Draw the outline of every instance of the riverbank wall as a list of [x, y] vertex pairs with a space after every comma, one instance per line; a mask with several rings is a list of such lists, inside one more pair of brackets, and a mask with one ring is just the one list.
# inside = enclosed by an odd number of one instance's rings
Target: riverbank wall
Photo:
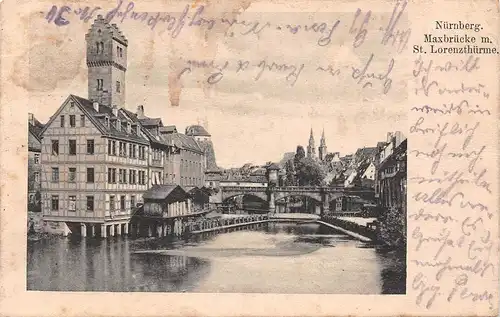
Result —
[[356, 238], [363, 237], [359, 240], [367, 242], [378, 242], [378, 237], [376, 229], [372, 229], [366, 226], [350, 221], [344, 219], [340, 219], [336, 217], [323, 217], [320, 222], [326, 225], [330, 225], [343, 230], [352, 233], [350, 235]]

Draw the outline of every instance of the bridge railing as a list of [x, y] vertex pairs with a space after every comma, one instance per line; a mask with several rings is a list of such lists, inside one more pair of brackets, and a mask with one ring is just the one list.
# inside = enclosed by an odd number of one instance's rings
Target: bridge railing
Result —
[[[278, 186], [271, 189], [275, 192], [302, 192], [306, 191], [311, 192], [336, 192], [359, 193], [365, 193], [374, 192], [374, 189], [370, 188], [348, 188], [341, 186], [331, 187], [309, 186]], [[270, 189], [269, 187], [247, 186], [225, 186], [220, 189], [225, 192], [264, 192]]]

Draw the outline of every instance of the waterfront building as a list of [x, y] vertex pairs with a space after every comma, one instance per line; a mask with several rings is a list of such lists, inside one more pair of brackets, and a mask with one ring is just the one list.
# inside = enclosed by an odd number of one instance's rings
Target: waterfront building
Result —
[[173, 184], [167, 184], [163, 185], [155, 185], [148, 189], [144, 194], [144, 205], [134, 217], [134, 229], [139, 234], [147, 230], [147, 236], [165, 236], [171, 233], [180, 233], [182, 229], [182, 222], [185, 217], [193, 214], [192, 201], [191, 195], [184, 190], [181, 186]]
[[44, 126], [36, 119], [32, 113], [29, 113], [28, 122], [28, 212], [40, 212], [40, 199], [41, 177], [41, 141], [40, 134]]
[[204, 153], [197, 142], [193, 137], [179, 133], [161, 133], [161, 139], [165, 144], [169, 144], [171, 147], [170, 151], [166, 153], [166, 161], [164, 165], [165, 169], [164, 172], [168, 183], [178, 184], [182, 186], [190, 186], [203, 187], [205, 184], [205, 158]]
[[140, 126], [130, 120], [115, 108], [72, 95], [70, 95], [48, 122], [42, 133], [42, 208], [44, 221], [56, 222], [56, 228], [66, 233], [80, 229], [82, 236], [99, 234], [103, 236], [125, 233], [133, 209], [142, 199], [142, 194], [148, 187], [148, 161], [150, 154], [149, 140], [141, 131]]
[[168, 181], [165, 177], [165, 170], [169, 169], [166, 164], [172, 163], [165, 158], [172, 150], [172, 146], [164, 142], [161, 138], [161, 130], [163, 127], [162, 119], [158, 118], [151, 118], [144, 115], [144, 105], [138, 105], [136, 113], [123, 109], [119, 110], [136, 125], [140, 128], [141, 132], [146, 136], [149, 142], [150, 152], [148, 159], [148, 188], [154, 185], [159, 185], [164, 184]]
[[379, 216], [380, 228], [380, 236], [381, 240], [389, 244], [398, 245], [402, 245], [406, 243], [407, 186], [407, 140], [405, 136], [398, 132], [389, 135], [387, 144], [380, 153], [380, 161], [378, 165], [377, 187], [378, 191], [378, 203], [381, 208]]
[[143, 194], [149, 187], [167, 183], [200, 186], [204, 184], [204, 156], [195, 138], [177, 133], [175, 126], [164, 127], [161, 119], [147, 117], [144, 113], [144, 106], [140, 105], [135, 113], [125, 109], [125, 75], [127, 68], [127, 53], [128, 41], [115, 24], [111, 25], [99, 15], [87, 34], [88, 99], [72, 95], [68, 96], [40, 133], [42, 166], [41, 171], [42, 213], [49, 232], [53, 230], [66, 234], [70, 232], [79, 232], [83, 235], [99, 235], [103, 237], [128, 232], [130, 218], [143, 201]]

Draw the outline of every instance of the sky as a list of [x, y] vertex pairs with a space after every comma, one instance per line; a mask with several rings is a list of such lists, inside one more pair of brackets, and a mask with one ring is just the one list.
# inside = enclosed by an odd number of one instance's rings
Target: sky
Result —
[[[153, 32], [145, 25], [133, 20], [113, 21], [128, 39], [128, 64], [126, 82], [126, 109], [136, 111], [137, 105], [144, 105], [146, 116], [160, 117], [165, 125], [176, 125], [179, 131], [192, 124], [202, 124], [212, 135], [218, 165], [224, 167], [237, 167], [247, 163], [262, 164], [268, 161], [279, 161], [285, 152], [294, 152], [298, 144], [307, 147], [310, 129], [313, 128], [317, 148], [323, 128], [329, 152], [351, 153], [362, 146], [373, 146], [379, 141], [385, 140], [387, 132], [406, 129], [406, 78], [398, 69], [405, 62], [403, 58], [380, 46], [375, 34], [369, 35], [363, 45], [353, 49], [353, 36], [348, 33], [354, 14], [350, 11], [338, 13], [286, 13], [266, 12], [256, 4], [238, 2], [241, 8], [226, 3], [224, 8], [214, 6], [205, 8], [206, 16], [220, 16], [219, 11], [234, 12], [228, 16], [250, 21], [270, 22], [273, 26], [291, 24], [311, 25], [317, 21], [324, 21], [326, 32], [339, 20], [329, 45], [319, 46], [316, 41], [327, 33], [306, 32], [302, 29], [296, 34], [269, 28], [257, 35], [241, 35], [245, 29], [231, 28], [237, 36], [229, 37], [225, 36], [228, 29], [218, 25], [211, 30], [185, 26], [178, 37], [173, 39], [159, 26]], [[18, 58], [16, 66], [20, 73], [11, 78], [17, 86], [29, 91], [28, 110], [45, 123], [70, 93], [87, 98], [87, 68], [85, 60], [85, 34], [93, 21], [86, 23], [75, 16], [68, 16], [69, 24], [61, 28], [46, 22], [44, 10], [31, 13], [29, 26], [30, 50]], [[374, 55], [368, 69], [377, 73], [386, 73], [393, 57], [394, 65], [389, 76], [392, 82], [389, 92], [383, 95], [382, 81], [374, 81], [371, 86], [352, 78], [353, 67], [362, 70], [372, 54]], [[213, 67], [197, 68], [192, 66], [190, 71], [178, 76], [188, 65], [188, 59], [219, 66], [228, 63], [221, 80], [215, 84], [207, 84], [207, 78], [218, 71]], [[341, 72], [335, 75], [316, 70], [329, 65]], [[238, 60], [249, 61], [249, 67], [237, 73]], [[286, 68], [271, 71], [263, 66], [265, 62], [268, 67], [286, 64]], [[304, 64], [294, 84], [293, 70], [297, 71]], [[181, 12], [183, 5], [168, 10]], [[374, 26], [382, 18], [374, 15]]]

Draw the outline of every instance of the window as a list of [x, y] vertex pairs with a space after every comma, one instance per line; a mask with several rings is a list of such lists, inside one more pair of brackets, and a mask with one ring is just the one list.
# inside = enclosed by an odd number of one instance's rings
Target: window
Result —
[[69, 140], [69, 155], [76, 155], [76, 140]]
[[68, 182], [75, 182], [76, 180], [76, 168], [72, 167], [70, 167], [69, 170], [68, 178]]
[[116, 155], [116, 141], [108, 140], [108, 154], [111, 155]]
[[34, 172], [34, 181], [37, 183], [41, 182], [40, 181], [40, 173], [38, 172]]
[[129, 156], [132, 158], [137, 158], [137, 156], [136, 149], [137, 149], [136, 145], [134, 145], [130, 144], [129, 147], [129, 153], [130, 151]]
[[94, 211], [94, 196], [87, 196], [86, 199], [86, 205], [87, 207], [86, 206], [87, 211]]
[[137, 196], [133, 195], [132, 194], [130, 202], [131, 206], [131, 208], [135, 208], [136, 206], [136, 197]]
[[87, 183], [94, 183], [95, 179], [95, 175], [94, 168], [87, 168]]
[[71, 115], [69, 116], [70, 120], [70, 127], [75, 127], [76, 125], [76, 117], [75, 115]]
[[119, 155], [123, 157], [126, 157], [126, 143], [124, 142], [119, 142]]
[[97, 91], [102, 91], [103, 89], [103, 79], [97, 79]]
[[125, 209], [125, 202], [126, 196], [122, 195], [121, 197], [120, 195], [120, 210], [124, 211]]
[[81, 127], [85, 127], [85, 115], [80, 115], [80, 117]]
[[68, 210], [73, 212], [76, 211], [76, 196], [69, 196]]
[[108, 128], [109, 126], [109, 118], [107, 117], [105, 117], [105, 123]]
[[137, 172], [136, 170], [130, 170], [129, 173], [129, 183], [132, 184], [136, 184], [136, 180]]
[[145, 185], [146, 183], [146, 176], [145, 171], [139, 171], [139, 180], [138, 180], [140, 185]]
[[34, 164], [40, 164], [40, 155], [39, 153], [35, 153], [34, 158]]
[[52, 168], [52, 182], [59, 182], [59, 168]]
[[143, 146], [139, 146], [139, 159], [144, 160], [145, 158], [145, 147]]
[[[96, 45], [97, 50], [97, 54], [102, 54], [104, 49], [104, 43], [102, 42], [97, 42]], [[99, 33], [101, 33], [101, 30], [99, 30]]]
[[123, 49], [121, 47], [117, 46], [117, 57], [123, 57]]
[[55, 211], [59, 210], [59, 196], [57, 195], [52, 195], [51, 198], [51, 210]]
[[118, 81], [116, 81], [116, 92], [119, 93], [120, 93], [120, 82]]
[[59, 141], [57, 140], [52, 140], [52, 155], [58, 155], [59, 153]]
[[114, 211], [115, 209], [115, 196], [110, 196], [110, 211]]
[[94, 153], [94, 141], [93, 139], [89, 139], [88, 141], [87, 139], [87, 154], [93, 155]]
[[116, 183], [116, 168], [108, 168], [108, 183]]
[[124, 169], [119, 169], [119, 183], [123, 184], [126, 183], [126, 170]]

